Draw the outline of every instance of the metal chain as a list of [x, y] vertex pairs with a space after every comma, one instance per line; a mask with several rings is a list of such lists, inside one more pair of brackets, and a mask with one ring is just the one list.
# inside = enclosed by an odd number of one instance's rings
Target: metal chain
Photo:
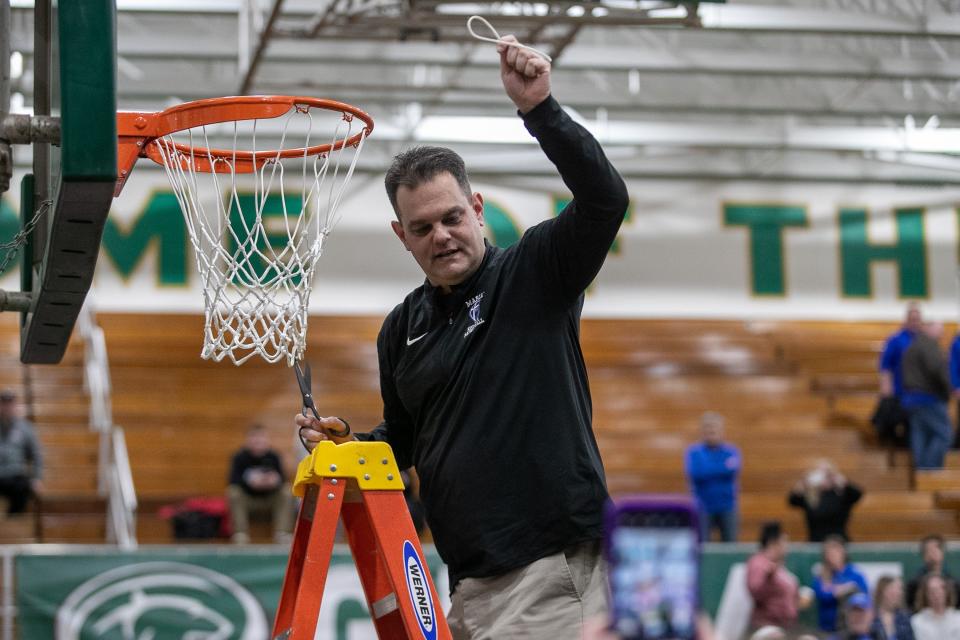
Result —
[[53, 200], [46, 200], [41, 203], [33, 217], [21, 230], [16, 233], [10, 241], [0, 243], [0, 251], [5, 252], [0, 263], [0, 274], [5, 273], [10, 264], [13, 262], [19, 250], [27, 241], [27, 239], [40, 219], [49, 211], [52, 206]]

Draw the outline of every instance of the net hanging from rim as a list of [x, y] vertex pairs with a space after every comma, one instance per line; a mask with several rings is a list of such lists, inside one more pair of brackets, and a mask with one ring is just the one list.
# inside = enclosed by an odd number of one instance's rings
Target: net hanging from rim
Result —
[[[289, 367], [304, 356], [310, 296], [317, 264], [327, 239], [339, 219], [338, 210], [373, 122], [368, 115], [351, 106], [331, 101], [304, 98], [244, 97], [203, 101], [214, 105], [197, 116], [184, 104], [156, 115], [179, 111], [168, 118], [175, 130], [158, 134], [141, 152], [164, 166], [186, 222], [203, 288], [205, 315], [203, 358], [218, 361], [228, 358], [238, 366], [257, 354], [271, 364], [285, 359]], [[263, 108], [263, 100], [280, 100]]]

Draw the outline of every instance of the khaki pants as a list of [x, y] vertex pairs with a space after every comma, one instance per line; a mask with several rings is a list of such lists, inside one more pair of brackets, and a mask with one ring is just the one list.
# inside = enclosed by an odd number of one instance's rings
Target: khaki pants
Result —
[[492, 578], [466, 578], [461, 580], [452, 598], [448, 621], [454, 640], [533, 639], [562, 640], [580, 640], [584, 620], [606, 613], [608, 596], [606, 564], [601, 554], [599, 541], [590, 541], [538, 560], [522, 568]]
[[239, 485], [229, 485], [227, 491], [234, 534], [242, 534], [249, 535], [249, 520], [251, 513], [266, 513], [272, 515], [273, 532], [274, 536], [290, 533], [293, 521], [293, 505], [290, 485], [285, 484], [277, 490], [266, 495], [258, 496], [248, 494]]

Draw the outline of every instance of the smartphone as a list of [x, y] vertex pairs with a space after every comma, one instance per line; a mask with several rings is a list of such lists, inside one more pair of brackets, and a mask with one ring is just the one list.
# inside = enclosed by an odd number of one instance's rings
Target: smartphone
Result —
[[661, 496], [651, 495], [622, 498], [608, 505], [605, 540], [611, 592], [612, 616], [611, 628], [626, 640], [694, 640], [699, 600], [699, 567], [700, 547], [698, 517], [693, 501], [685, 496]]

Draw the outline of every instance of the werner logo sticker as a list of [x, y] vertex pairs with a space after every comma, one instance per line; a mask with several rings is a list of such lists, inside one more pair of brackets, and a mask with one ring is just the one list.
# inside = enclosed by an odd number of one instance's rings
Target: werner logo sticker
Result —
[[414, 546], [410, 541], [405, 540], [403, 547], [405, 574], [412, 606], [423, 636], [427, 640], [435, 640], [437, 636], [436, 620], [432, 595], [423, 562], [419, 556]]

